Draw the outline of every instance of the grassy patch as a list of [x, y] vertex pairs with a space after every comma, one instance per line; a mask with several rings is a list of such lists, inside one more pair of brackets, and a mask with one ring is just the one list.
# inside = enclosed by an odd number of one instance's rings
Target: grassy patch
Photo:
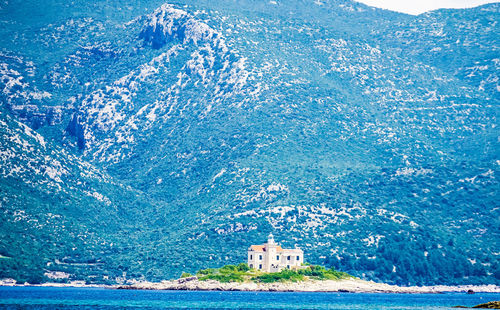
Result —
[[246, 264], [239, 264], [238, 266], [232, 265], [227, 265], [218, 269], [208, 268], [210, 269], [205, 269], [198, 271], [197, 275], [200, 280], [216, 280], [223, 283], [232, 282], [243, 282], [248, 274], [250, 270]]
[[298, 271], [298, 273], [309, 277], [313, 279], [324, 280], [338, 280], [353, 277], [345, 272], [337, 271], [334, 268], [328, 269], [322, 266], [308, 266], [308, 268], [304, 269]]
[[258, 282], [266, 283], [281, 282], [298, 282], [306, 280], [306, 279], [303, 274], [298, 273], [297, 271], [289, 270], [286, 269], [279, 272], [271, 273], [264, 273], [255, 277], [252, 278], [253, 281]]
[[203, 269], [197, 272], [196, 276], [202, 281], [207, 280], [215, 280], [223, 283], [234, 282], [254, 282], [263, 283], [286, 282], [298, 282], [305, 281], [309, 279], [324, 280], [338, 280], [353, 277], [344, 272], [337, 271], [334, 269], [327, 269], [321, 266], [307, 266], [307, 268], [299, 270], [292, 270], [286, 269], [279, 272], [271, 273], [262, 272], [254, 269], [250, 269], [246, 264], [243, 263], [236, 266], [234, 265], [227, 265], [217, 269], [213, 268]]

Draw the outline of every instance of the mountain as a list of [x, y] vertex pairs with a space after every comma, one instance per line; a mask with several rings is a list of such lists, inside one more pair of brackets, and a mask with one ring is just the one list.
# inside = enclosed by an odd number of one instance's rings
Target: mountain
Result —
[[160, 280], [202, 268], [244, 261], [249, 244], [262, 242], [270, 231], [287, 246], [301, 246], [308, 262], [335, 267], [366, 279], [402, 284], [500, 283], [499, 244], [499, 146], [497, 122], [499, 98], [499, 3], [463, 10], [441, 10], [413, 16], [373, 8], [350, 0], [230, 1], [80, 1], [11, 1], [0, 4], [1, 181], [0, 278], [12, 277], [21, 282], [84, 280], [111, 283], [135, 279]]

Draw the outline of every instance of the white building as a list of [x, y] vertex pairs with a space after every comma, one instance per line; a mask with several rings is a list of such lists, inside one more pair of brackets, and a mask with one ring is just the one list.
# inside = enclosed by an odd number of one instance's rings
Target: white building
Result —
[[303, 251], [297, 248], [293, 249], [284, 249], [279, 245], [275, 243], [272, 233], [269, 234], [267, 243], [260, 245], [251, 245], [248, 251], [248, 267], [267, 272], [278, 272], [284, 269], [301, 269], [303, 261]]

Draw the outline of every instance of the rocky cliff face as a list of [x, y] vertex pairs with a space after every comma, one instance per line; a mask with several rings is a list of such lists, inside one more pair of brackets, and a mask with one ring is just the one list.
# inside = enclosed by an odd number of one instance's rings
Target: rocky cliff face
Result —
[[[4, 144], [10, 155], [3, 157], [3, 183], [15, 184], [4, 191], [5, 203], [13, 215], [29, 211], [32, 217], [43, 217], [54, 208], [62, 219], [80, 217], [81, 222], [65, 225], [69, 235], [33, 262], [20, 242], [15, 252], [5, 242], [0, 244], [0, 254], [14, 259], [0, 274], [11, 277], [16, 263], [28, 261], [31, 274], [44, 269], [69, 273], [71, 278], [110, 281], [138, 278], [157, 280], [212, 264], [217, 265], [243, 260], [249, 242], [259, 242], [270, 230], [287, 244], [303, 247], [307, 261], [333, 266], [362, 277], [398, 283], [477, 283], [498, 281], [498, 160], [497, 156], [498, 64], [498, 3], [467, 10], [442, 10], [414, 17], [380, 10], [349, 1], [242, 1], [238, 4], [222, 1], [183, 1], [175, 4], [133, 0], [112, 15], [111, 3], [76, 1], [71, 8], [57, 3], [50, 4], [33, 20], [22, 19], [23, 13], [36, 8], [35, 2], [19, 7], [9, 3], [12, 13], [0, 15], [7, 27], [3, 30], [0, 89], [6, 118]], [[31, 185], [37, 170], [22, 170], [23, 162], [14, 159], [22, 155], [26, 160], [50, 156], [27, 151], [29, 143], [7, 134], [7, 130], [30, 126], [60, 158], [58, 167], [46, 162], [44, 171], [74, 171], [59, 183], [63, 196], [53, 188], [49, 174], [40, 174], [40, 181]], [[47, 229], [29, 230], [27, 222], [6, 214], [2, 221], [21, 232], [27, 228], [43, 245]], [[85, 179], [88, 168], [101, 177]], [[44, 197], [52, 197], [55, 207], [43, 203]], [[24, 240], [18, 232], [11, 240]], [[8, 148], [13, 140], [21, 146]], [[97, 219], [107, 225], [95, 225]]]
[[34, 105], [27, 104], [23, 105], [16, 105], [10, 107], [10, 112], [14, 115], [22, 122], [26, 124], [30, 127], [36, 130], [43, 126], [52, 126], [62, 123], [63, 107], [59, 106], [54, 107], [50, 106], [40, 106]]

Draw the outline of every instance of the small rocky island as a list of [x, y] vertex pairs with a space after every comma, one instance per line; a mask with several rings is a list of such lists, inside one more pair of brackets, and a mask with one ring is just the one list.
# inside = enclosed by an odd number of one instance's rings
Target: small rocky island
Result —
[[273, 235], [269, 234], [267, 242], [261, 245], [251, 245], [247, 251], [247, 263], [242, 263], [238, 265], [227, 265], [221, 268], [211, 268], [199, 270], [195, 276], [184, 272], [179, 279], [156, 283], [148, 282], [136, 282], [132, 284], [118, 287], [120, 289], [184, 290], [209, 290], [232, 291], [272, 291], [337, 292], [395, 293], [432, 293], [466, 291], [473, 290], [477, 292], [500, 292], [500, 288], [494, 285], [482, 286], [462, 286], [402, 287], [362, 280], [343, 272], [321, 266], [315, 266], [303, 262], [304, 254], [302, 250], [297, 248], [291, 249], [285, 249], [275, 242]]
[[445, 286], [403, 287], [359, 279], [346, 273], [318, 266], [307, 266], [303, 269], [297, 270], [283, 270], [279, 272], [268, 273], [249, 268], [247, 264], [242, 263], [237, 266], [229, 265], [216, 269], [211, 268], [201, 270], [195, 275], [184, 273], [179, 279], [159, 282], [136, 282], [132, 284], [118, 287], [118, 289], [172, 290], [215, 291], [265, 291], [288, 292], [336, 292], [369, 293], [431, 293], [454, 292], [466, 292], [471, 289], [477, 292], [500, 292], [500, 287], [494, 285], [474, 286]]
[[489, 302], [481, 304], [471, 307], [460, 306], [456, 306], [453, 308], [465, 308], [484, 309], [500, 309], [500, 301], [492, 301], [490, 302]]
[[378, 291], [382, 292], [388, 290], [380, 288], [373, 290], [366, 284], [363, 290], [363, 282], [370, 283], [370, 282], [360, 280], [346, 273], [331, 269], [327, 269], [321, 266], [306, 266], [298, 270], [285, 269], [278, 272], [267, 272], [250, 268], [245, 262], [238, 265], [227, 265], [221, 268], [213, 268], [203, 269], [198, 271], [195, 276], [184, 272], [178, 280], [163, 281], [159, 283], [143, 282], [137, 282], [131, 285], [123, 286], [118, 287], [121, 289], [148, 289], [171, 290], [207, 290], [242, 291], [341, 291], [345, 292], [352, 291]]

